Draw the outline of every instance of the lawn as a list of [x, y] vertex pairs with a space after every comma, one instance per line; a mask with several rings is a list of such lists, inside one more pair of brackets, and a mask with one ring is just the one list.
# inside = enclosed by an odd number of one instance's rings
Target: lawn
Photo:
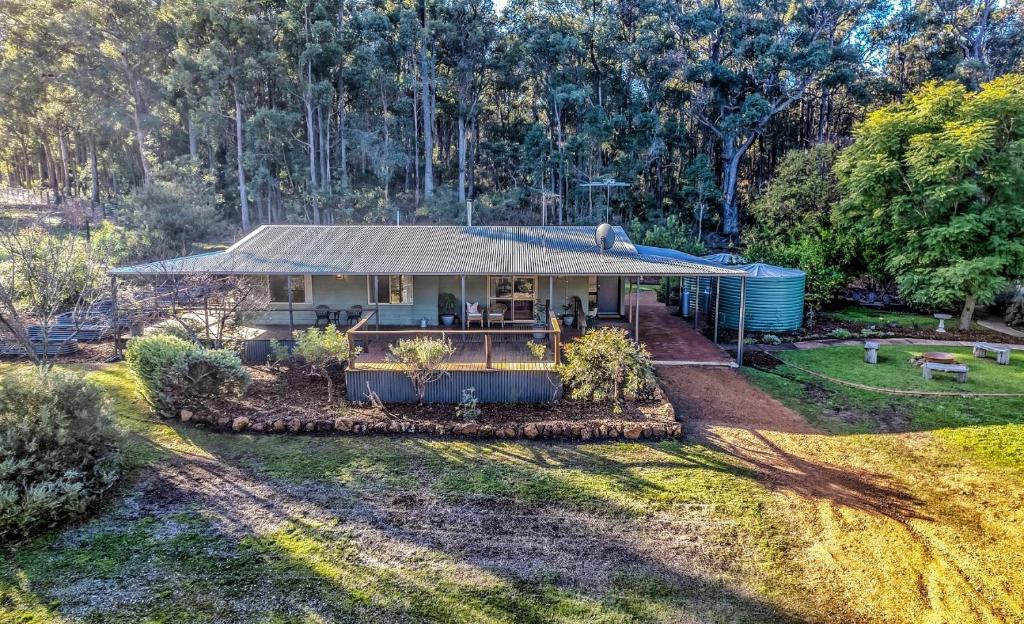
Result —
[[[927, 328], [937, 327], [938, 321], [929, 314], [889, 311], [860, 306], [850, 306], [839, 310], [828, 312], [828, 316], [836, 320], [866, 325], [895, 325], [908, 327], [917, 326]], [[956, 323], [955, 319], [947, 323]]]
[[[1009, 366], [998, 365], [992, 357], [982, 359], [973, 357], [969, 347], [930, 347], [907, 345], [882, 345], [879, 350], [877, 366], [864, 363], [864, 349], [860, 346], [841, 346], [823, 349], [813, 349], [783, 352], [777, 355], [784, 361], [842, 380], [882, 388], [930, 392], [1009, 393], [1024, 393], [1024, 351], [1013, 350]], [[968, 382], [958, 384], [952, 375], [935, 373], [932, 380], [923, 379], [921, 368], [910, 364], [910, 359], [928, 351], [940, 351], [954, 354], [959, 362], [967, 365], [969, 369]]]
[[[123, 431], [130, 477], [118, 495], [89, 520], [8, 550], [0, 566], [0, 621], [5, 622], [797, 622], [1001, 622], [1024, 610], [1024, 566], [1019, 565], [1024, 539], [1024, 403], [959, 400], [958, 412], [937, 414], [956, 404], [877, 395], [814, 381], [790, 367], [748, 373], [750, 397], [777, 398], [830, 435], [756, 425], [756, 414], [743, 426], [693, 422], [686, 442], [569, 444], [463, 441], [409, 437], [304, 437], [229, 435], [155, 422], [142, 413], [123, 365], [104, 365], [82, 370], [109, 390]], [[890, 423], [871, 411], [903, 414]]]

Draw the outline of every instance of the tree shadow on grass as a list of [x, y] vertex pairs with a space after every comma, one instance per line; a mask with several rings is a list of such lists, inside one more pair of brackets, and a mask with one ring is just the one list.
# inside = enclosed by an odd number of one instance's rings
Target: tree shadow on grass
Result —
[[[245, 453], [253, 437], [180, 432], [199, 448], [198, 453], [169, 449], [105, 515], [44, 547], [46, 565], [24, 565], [29, 587], [59, 599], [66, 613], [106, 621], [129, 621], [158, 616], [169, 622], [207, 618], [227, 622], [312, 619], [385, 622], [418, 621], [475, 622], [484, 619], [521, 622], [564, 621], [794, 621], [795, 617], [735, 586], [734, 575], [719, 569], [736, 563], [715, 560], [716, 552], [705, 545], [721, 518], [711, 516], [631, 515], [618, 498], [639, 492], [648, 497], [671, 495], [656, 481], [635, 473], [642, 468], [697, 470], [728, 469], [703, 455], [690, 461], [645, 445], [631, 445], [644, 457], [635, 462], [618, 457], [611, 459], [586, 446], [518, 444], [481, 445], [418, 439], [315, 438], [301, 450], [328, 458], [342, 445], [359, 444], [368, 454], [384, 445], [396, 446], [422, 488], [398, 488], [373, 480], [343, 483], [329, 476], [348, 469], [343, 464], [301, 480], [270, 477], [262, 466], [279, 442], [288, 453], [299, 450], [281, 438], [264, 438], [257, 457]], [[98, 575], [88, 561], [101, 536], [135, 536], [121, 544], [130, 553], [115, 566], [117, 573]], [[341, 463], [357, 461], [355, 453], [342, 452]], [[54, 567], [53, 561], [68, 560], [75, 565]], [[586, 478], [591, 473], [601, 476], [596, 485]], [[567, 479], [563, 469], [580, 475]]]

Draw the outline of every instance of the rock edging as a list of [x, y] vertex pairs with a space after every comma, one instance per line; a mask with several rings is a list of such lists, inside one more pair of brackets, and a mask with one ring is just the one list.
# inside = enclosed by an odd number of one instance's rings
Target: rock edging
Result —
[[252, 423], [249, 418], [242, 416], [233, 419], [226, 417], [215, 418], [198, 415], [190, 409], [182, 409], [179, 413], [180, 420], [185, 423], [203, 424], [222, 430], [240, 433], [275, 434], [325, 434], [329, 433], [353, 435], [386, 434], [412, 434], [474, 438], [519, 439], [597, 440], [601, 439], [646, 440], [676, 438], [682, 436], [682, 424], [678, 422], [638, 422], [556, 421], [497, 424], [486, 424], [475, 422], [453, 423], [413, 420], [398, 420], [370, 421], [341, 417], [330, 420], [302, 421], [298, 419], [278, 419], [268, 423], [260, 422]]

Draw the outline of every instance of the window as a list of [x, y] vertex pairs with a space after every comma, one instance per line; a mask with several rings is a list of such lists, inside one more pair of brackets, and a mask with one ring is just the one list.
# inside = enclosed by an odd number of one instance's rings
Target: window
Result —
[[533, 322], [537, 293], [537, 278], [533, 276], [490, 276], [488, 293], [489, 297], [489, 309], [494, 310], [498, 306], [504, 306], [506, 321], [517, 322]]
[[[270, 299], [270, 303], [288, 303], [288, 280], [289, 276], [268, 276], [268, 280]], [[291, 275], [292, 295], [292, 304], [302, 304], [306, 303], [309, 276], [299, 275]]]
[[374, 292], [374, 276], [367, 276], [368, 303], [374, 304], [379, 301], [381, 305], [390, 304], [400, 305], [404, 304], [409, 305], [413, 304], [412, 277], [403, 275], [383, 275], [377, 277], [377, 285], [376, 292]]

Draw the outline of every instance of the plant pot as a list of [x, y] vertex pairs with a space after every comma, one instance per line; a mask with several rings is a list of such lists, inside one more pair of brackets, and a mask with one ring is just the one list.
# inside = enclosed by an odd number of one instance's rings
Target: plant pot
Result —
[[575, 316], [571, 314], [566, 314], [561, 317], [564, 326], [568, 327], [572, 327], [574, 323]]
[[533, 329], [534, 329], [532, 336], [535, 341], [539, 341], [544, 340], [547, 335], [545, 331], [547, 327], [544, 325], [535, 325]]
[[440, 318], [442, 325], [447, 326], [452, 326], [454, 322], [455, 316], [452, 314], [442, 314]]

